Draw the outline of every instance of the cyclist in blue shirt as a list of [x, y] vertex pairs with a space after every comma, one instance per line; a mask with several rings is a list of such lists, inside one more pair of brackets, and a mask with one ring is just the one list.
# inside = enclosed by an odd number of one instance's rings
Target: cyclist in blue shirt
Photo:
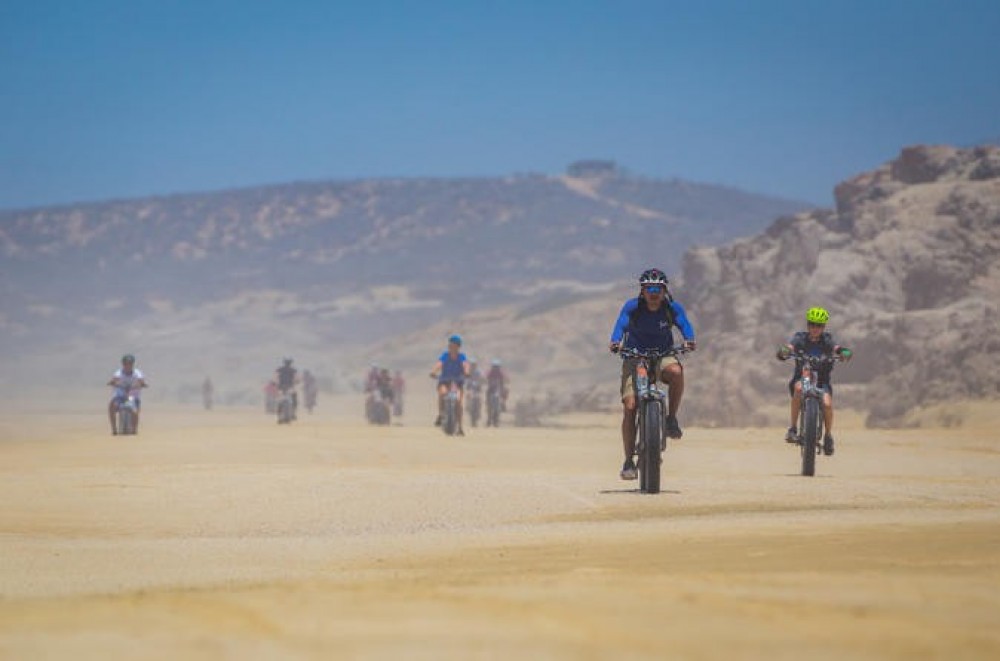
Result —
[[438, 392], [438, 415], [434, 425], [441, 426], [444, 402], [444, 398], [453, 383], [457, 385], [459, 393], [457, 410], [458, 426], [458, 435], [465, 436], [462, 426], [463, 402], [463, 390], [465, 379], [469, 376], [470, 366], [465, 354], [461, 352], [462, 338], [458, 335], [452, 335], [448, 341], [448, 348], [439, 358], [437, 363], [429, 375], [438, 380], [437, 388]]
[[[640, 277], [640, 295], [626, 301], [619, 314], [610, 338], [610, 349], [615, 353], [620, 347], [640, 349], [670, 349], [674, 341], [672, 329], [675, 325], [681, 332], [685, 344], [691, 351], [696, 348], [694, 331], [681, 304], [673, 300], [667, 289], [668, 280], [662, 271], [654, 268], [644, 271]], [[634, 360], [623, 360], [621, 375], [621, 395], [623, 406], [622, 435], [625, 460], [620, 475], [623, 480], [637, 479], [637, 472], [632, 457], [635, 449], [636, 431], [635, 411], [636, 407], [635, 386], [633, 382]], [[668, 390], [668, 415], [666, 421], [667, 436], [681, 439], [682, 433], [677, 417], [684, 389], [684, 374], [682, 365], [676, 357], [664, 357], [660, 364], [661, 372], [660, 379]]]

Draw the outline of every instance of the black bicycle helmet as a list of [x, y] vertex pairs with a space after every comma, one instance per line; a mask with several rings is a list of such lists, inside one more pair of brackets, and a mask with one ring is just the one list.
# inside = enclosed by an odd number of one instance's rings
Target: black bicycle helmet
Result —
[[651, 268], [642, 273], [639, 279], [640, 286], [653, 285], [657, 284], [665, 286], [668, 284], [668, 280], [665, 274], [660, 270], [655, 268]]

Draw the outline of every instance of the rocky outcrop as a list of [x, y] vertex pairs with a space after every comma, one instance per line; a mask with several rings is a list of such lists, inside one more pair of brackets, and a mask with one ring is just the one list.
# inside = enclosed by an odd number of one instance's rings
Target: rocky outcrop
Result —
[[773, 360], [774, 347], [802, 324], [806, 308], [820, 304], [832, 312], [830, 328], [839, 339], [855, 348], [858, 359], [834, 372], [838, 402], [866, 410], [870, 425], [897, 425], [915, 407], [952, 398], [988, 398], [1000, 395], [1000, 336], [1000, 147], [967, 148], [908, 146], [895, 161], [842, 183], [835, 188], [836, 211], [813, 211], [779, 219], [761, 235], [721, 247], [693, 250], [685, 256], [681, 295], [697, 320], [703, 349], [711, 358], [698, 360], [698, 379], [691, 379], [687, 410], [702, 422], [724, 424], [771, 421], [762, 412], [787, 400], [784, 383], [789, 369]]

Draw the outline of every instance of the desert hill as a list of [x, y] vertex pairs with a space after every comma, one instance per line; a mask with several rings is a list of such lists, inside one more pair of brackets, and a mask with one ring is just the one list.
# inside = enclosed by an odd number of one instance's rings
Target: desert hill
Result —
[[[606, 337], [622, 300], [636, 293], [631, 278], [647, 264], [666, 268], [699, 333], [700, 351], [691, 358], [685, 414], [687, 424], [732, 425], [784, 423], [788, 367], [773, 360], [774, 346], [802, 325], [803, 310], [818, 303], [832, 311], [831, 329], [858, 357], [834, 373], [838, 403], [862, 411], [871, 425], [912, 424], [951, 401], [996, 399], [1000, 392], [993, 361], [1000, 349], [994, 333], [1000, 322], [1000, 146], [959, 148], [918, 146], [904, 149], [896, 159], [835, 187], [835, 209], [773, 213], [770, 227], [759, 220], [771, 202], [735, 191], [680, 182], [638, 179], [607, 168], [580, 167], [561, 177], [529, 175], [498, 180], [394, 181], [320, 183], [69, 208], [6, 212], [0, 225], [4, 262], [0, 319], [8, 386], [19, 385], [31, 370], [55, 373], [64, 385], [99, 384], [121, 350], [133, 350], [170, 399], [190, 394], [205, 374], [213, 374], [225, 402], [255, 401], [259, 382], [284, 354], [326, 376], [334, 389], [351, 389], [370, 361], [405, 369], [416, 388], [450, 332], [461, 332], [480, 362], [502, 357], [515, 379], [518, 394], [564, 407], [615, 407], [617, 361], [605, 352]], [[696, 246], [757, 230], [761, 233], [714, 247]], [[718, 202], [697, 213], [697, 200]], [[684, 249], [683, 269], [672, 267]]]
[[636, 177], [602, 161], [574, 163], [566, 176], [522, 175], [489, 179], [397, 179], [298, 183], [241, 190], [0, 212], [0, 342], [4, 347], [3, 383], [11, 388], [39, 369], [56, 372], [67, 386], [101, 382], [119, 354], [130, 350], [170, 393], [187, 390], [209, 373], [224, 381], [254, 383], [286, 354], [331, 375], [376, 342], [397, 338], [471, 311], [543, 304], [547, 297], [578, 296], [632, 275], [637, 263], [676, 263], [691, 245], [711, 245], [760, 230], [775, 216], [804, 209], [806, 205], [711, 185]]

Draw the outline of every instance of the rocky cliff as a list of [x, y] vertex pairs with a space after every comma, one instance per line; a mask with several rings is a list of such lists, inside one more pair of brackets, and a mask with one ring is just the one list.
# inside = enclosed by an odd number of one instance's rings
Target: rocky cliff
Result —
[[708, 424], [775, 423], [776, 403], [784, 406], [789, 368], [773, 359], [774, 346], [804, 324], [804, 311], [815, 304], [826, 307], [833, 315], [829, 327], [839, 341], [856, 349], [856, 360], [835, 370], [834, 380], [838, 402], [865, 410], [869, 425], [901, 425], [910, 411], [936, 402], [964, 398], [994, 398], [1000, 395], [1000, 336], [1000, 147], [991, 146], [963, 149], [941, 146], [906, 147], [895, 160], [835, 187], [836, 210], [806, 212], [776, 220], [763, 234], [718, 248], [695, 249], [685, 255], [680, 295], [697, 321], [702, 351], [687, 399], [688, 415]]

